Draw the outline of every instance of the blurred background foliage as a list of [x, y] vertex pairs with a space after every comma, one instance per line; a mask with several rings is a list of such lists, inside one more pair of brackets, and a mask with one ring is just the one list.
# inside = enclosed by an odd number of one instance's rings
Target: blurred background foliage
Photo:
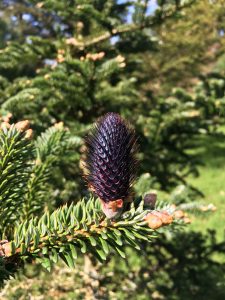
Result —
[[0, 98], [2, 120], [12, 113], [12, 123], [27, 118], [38, 135], [54, 124], [62, 122], [71, 130], [77, 142], [73, 155], [69, 157], [64, 153], [52, 177], [51, 186], [48, 190], [49, 207], [56, 207], [66, 202], [76, 201], [88, 192], [82, 181], [80, 161], [83, 145], [82, 139], [87, 133], [93, 121], [108, 111], [118, 112], [133, 124], [139, 137], [140, 149], [140, 166], [135, 190], [138, 196], [156, 189], [159, 200], [168, 199], [178, 204], [199, 201], [216, 204], [219, 211], [208, 217], [194, 216], [190, 228], [154, 242], [151, 246], [143, 245], [143, 257], [128, 249], [129, 259], [123, 263], [113, 256], [104, 266], [96, 264], [86, 257], [83, 269], [81, 261], [76, 270], [69, 270], [60, 265], [49, 275], [36, 266], [28, 265], [15, 281], [11, 281], [0, 294], [2, 299], [219, 299], [225, 298], [224, 257], [224, 181], [225, 177], [224, 156], [225, 59], [224, 54], [225, 0], [179, 0], [121, 1], [111, 0], [103, 1], [47, 0], [43, 1], [27, 0], [5, 0], [0, 3]]

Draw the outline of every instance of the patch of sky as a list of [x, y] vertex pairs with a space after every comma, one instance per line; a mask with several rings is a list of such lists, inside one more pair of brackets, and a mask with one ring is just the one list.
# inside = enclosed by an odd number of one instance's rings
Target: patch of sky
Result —
[[225, 34], [225, 33], [224, 29], [220, 29], [219, 32], [219, 34], [222, 38]]
[[113, 36], [110, 40], [112, 45], [114, 45], [118, 42], [120, 38], [119, 35], [115, 35], [117, 36]]
[[32, 17], [30, 14], [25, 13], [22, 15], [22, 19], [27, 22], [31, 21]]
[[55, 64], [56, 62], [56, 60], [52, 59], [45, 59], [44, 62], [45, 64], [51, 66]]
[[[158, 7], [157, 0], [152, 0], [150, 1], [149, 1], [146, 13], [146, 17], [147, 16], [153, 15], [155, 11]], [[128, 7], [128, 11], [126, 20], [128, 24], [131, 24], [133, 22], [132, 17], [135, 7], [135, 3], [138, 1], [133, 1], [133, 5], [131, 5]], [[118, 36], [113, 36], [110, 40], [113, 45], [117, 43], [119, 41], [120, 37]], [[128, 2], [127, 0], [118, 0], [117, 4], [124, 4]]]
[[[147, 16], [152, 15], [153, 15], [155, 11], [158, 7], [157, 0], [152, 0], [150, 1], [149, 1], [146, 13]], [[135, 3], [138, 1], [133, 1], [133, 5], [131, 5], [128, 7], [127, 22], [128, 24], [132, 23], [132, 16], [134, 12]], [[122, 0], [118, 0], [118, 4], [124, 4], [128, 1]]]
[[11, 18], [13, 22], [15, 22], [19, 19], [15, 16], [12, 16]]
[[28, 36], [27, 35], [26, 39], [25, 39], [27, 44], [32, 44], [32, 39]]
[[154, 0], [150, 1], [150, 2], [148, 6], [146, 14], [147, 16], [152, 15], [153, 15], [155, 11], [158, 7], [157, 0]]

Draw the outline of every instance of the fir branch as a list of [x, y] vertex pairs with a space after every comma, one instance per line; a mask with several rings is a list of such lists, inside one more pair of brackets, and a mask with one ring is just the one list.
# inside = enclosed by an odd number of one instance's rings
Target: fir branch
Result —
[[157, 12], [156, 16], [147, 17], [143, 18], [142, 22], [137, 24], [133, 23], [134, 24], [125, 24], [121, 25], [116, 28], [115, 28], [110, 31], [105, 32], [100, 35], [89, 40], [81, 41], [74, 38], [70, 38], [66, 40], [66, 43], [75, 47], [82, 50], [90, 47], [105, 41], [115, 36], [122, 35], [122, 34], [137, 31], [142, 30], [146, 28], [151, 28], [162, 23], [167, 19], [174, 17], [174, 14], [188, 7], [193, 4], [196, 0], [192, 0], [185, 3], [182, 5], [176, 6], [175, 9], [170, 7], [169, 6], [166, 10], [161, 9]]
[[128, 245], [139, 250], [142, 241], [150, 241], [156, 237], [153, 229], [149, 227], [148, 221], [144, 219], [151, 211], [144, 206], [144, 200], [133, 202], [130, 210], [126, 212], [118, 219], [110, 220], [105, 218], [100, 208], [100, 202], [93, 199], [84, 199], [75, 204], [73, 203], [69, 206], [65, 205], [51, 213], [47, 212], [39, 219], [34, 217], [29, 221], [27, 220], [21, 223], [15, 228], [13, 241], [4, 243], [0, 248], [0, 252], [6, 259], [17, 254], [20, 258], [27, 257], [38, 259], [49, 271], [53, 263], [57, 262], [59, 258], [63, 259], [68, 266], [73, 267], [76, 259], [79, 253], [87, 253], [91, 254], [99, 260], [104, 261], [112, 250], [118, 253], [121, 257], [125, 258], [124, 246]]
[[79, 144], [80, 140], [70, 136], [69, 132], [64, 128], [62, 123], [59, 123], [54, 126], [48, 129], [39, 137], [37, 139], [35, 143], [36, 155], [36, 161], [27, 185], [27, 192], [25, 196], [25, 200], [23, 210], [23, 218], [28, 219], [32, 216], [39, 214], [43, 208], [48, 202], [46, 202], [47, 196], [49, 192], [49, 179], [51, 178], [52, 174], [61, 161], [63, 156], [67, 155], [70, 149], [76, 145]]
[[[24, 132], [23, 128], [24, 123], [21, 122], [8, 128], [6, 124], [2, 124], [2, 128], [0, 131], [0, 235], [2, 236], [4, 232], [8, 229], [8, 226], [17, 220], [18, 217], [21, 212], [24, 199], [24, 195], [26, 192], [26, 183], [30, 174], [29, 165], [29, 159], [31, 155], [32, 151], [32, 146], [30, 142], [26, 137], [26, 131]], [[22, 130], [18, 130], [15, 126], [20, 125]]]
[[22, 110], [29, 111], [27, 110], [37, 109], [39, 103], [38, 102], [41, 93], [40, 89], [36, 88], [26, 88], [19, 92], [15, 95], [9, 98], [3, 103], [1, 107], [3, 111], [9, 111], [14, 113], [14, 114], [21, 111]]

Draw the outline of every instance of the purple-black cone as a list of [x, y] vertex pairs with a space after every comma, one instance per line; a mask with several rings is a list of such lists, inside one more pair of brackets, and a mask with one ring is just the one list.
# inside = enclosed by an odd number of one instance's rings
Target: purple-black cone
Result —
[[134, 130], [129, 124], [129, 123], [123, 120], [119, 114], [113, 113], [108, 113], [97, 121], [86, 140], [86, 162], [85, 160], [86, 173], [85, 178], [89, 186], [105, 204], [119, 199], [125, 201], [129, 198], [131, 187], [136, 175], [137, 162], [136, 158], [137, 146], [137, 141]]

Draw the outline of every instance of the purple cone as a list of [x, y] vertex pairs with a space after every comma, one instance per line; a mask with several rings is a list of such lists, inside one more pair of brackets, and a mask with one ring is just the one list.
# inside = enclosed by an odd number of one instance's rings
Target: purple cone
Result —
[[85, 160], [86, 173], [85, 178], [89, 186], [105, 204], [115, 200], [120, 199], [124, 201], [129, 197], [132, 184], [136, 176], [137, 162], [136, 158], [137, 146], [137, 141], [134, 130], [129, 123], [123, 120], [119, 114], [113, 113], [108, 113], [97, 121], [86, 140], [86, 162]]

